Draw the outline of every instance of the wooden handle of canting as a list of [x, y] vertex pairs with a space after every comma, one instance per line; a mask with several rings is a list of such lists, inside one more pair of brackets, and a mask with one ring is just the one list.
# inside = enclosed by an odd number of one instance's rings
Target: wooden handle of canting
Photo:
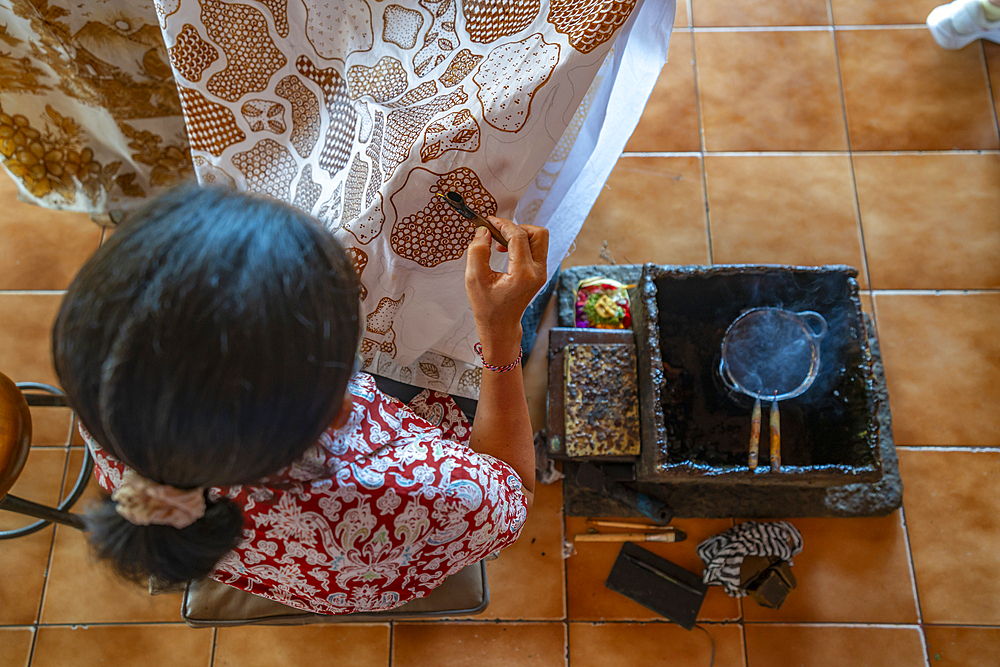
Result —
[[673, 532], [651, 534], [641, 533], [587, 533], [579, 534], [574, 537], [575, 541], [586, 542], [675, 542], [677, 534]]

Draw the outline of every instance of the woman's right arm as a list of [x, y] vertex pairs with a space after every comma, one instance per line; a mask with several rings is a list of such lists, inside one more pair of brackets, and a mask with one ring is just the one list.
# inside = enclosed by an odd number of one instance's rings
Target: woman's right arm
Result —
[[[544, 228], [528, 225], [519, 226], [510, 221], [491, 216], [490, 221], [494, 223], [508, 241], [509, 260], [507, 273], [494, 272], [489, 265], [492, 247], [491, 237], [485, 228], [479, 228], [468, 250], [465, 281], [468, 297], [473, 310], [485, 361], [494, 366], [504, 366], [514, 361], [519, 354], [522, 331], [520, 321], [526, 307], [545, 282], [548, 233]], [[528, 496], [529, 508], [533, 498], [535, 468], [533, 438], [525, 395], [521, 367], [506, 372], [483, 371], [478, 405], [472, 431], [470, 444], [473, 450], [496, 457], [509, 465], [519, 476]]]

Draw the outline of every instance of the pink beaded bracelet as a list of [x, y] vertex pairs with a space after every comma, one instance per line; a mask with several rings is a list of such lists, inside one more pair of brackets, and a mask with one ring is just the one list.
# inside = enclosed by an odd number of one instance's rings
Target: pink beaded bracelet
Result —
[[515, 361], [505, 366], [500, 367], [491, 365], [485, 361], [481, 344], [477, 342], [474, 347], [474, 349], [480, 357], [483, 363], [484, 368], [488, 369], [488, 370], [500, 373], [509, 371], [513, 369], [521, 362], [522, 352], [520, 348], [518, 356]]

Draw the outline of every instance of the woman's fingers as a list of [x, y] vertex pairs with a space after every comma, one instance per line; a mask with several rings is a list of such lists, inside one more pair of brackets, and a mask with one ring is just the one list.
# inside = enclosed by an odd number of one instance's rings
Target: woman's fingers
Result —
[[476, 229], [475, 237], [467, 249], [466, 282], [483, 283], [492, 275], [492, 269], [490, 263], [492, 239], [488, 230], [484, 226]]

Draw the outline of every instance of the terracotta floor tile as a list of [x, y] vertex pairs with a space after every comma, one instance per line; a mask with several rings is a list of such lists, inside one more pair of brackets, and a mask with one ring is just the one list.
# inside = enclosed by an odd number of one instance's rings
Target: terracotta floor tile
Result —
[[862, 251], [855, 209], [849, 156], [706, 156], [705, 163], [713, 257], [716, 263], [769, 263], [807, 265], [845, 264], [859, 268], [859, 282], [864, 286]]
[[943, 4], [944, 0], [906, 0], [890, 2], [872, 2], [868, 0], [831, 0], [834, 21], [834, 25], [872, 25], [921, 24], [925, 23], [927, 15], [939, 4]]
[[605, 263], [600, 256], [607, 241], [606, 249], [615, 264], [650, 263], [704, 264], [709, 261], [700, 159], [696, 157], [646, 157], [624, 156], [618, 162], [576, 240], [576, 249], [563, 261], [563, 266], [587, 265]]
[[995, 575], [1000, 566], [1000, 504], [996, 489], [1000, 488], [1000, 452], [925, 451], [900, 451], [900, 466], [904, 487], [904, 505], [918, 591], [924, 621], [928, 623], [950, 623], [1000, 625], [1000, 579]]
[[667, 63], [664, 67], [649, 99], [636, 129], [625, 147], [625, 152], [684, 151], [700, 151], [699, 124], [691, 34], [686, 32], [674, 32], [671, 37]]
[[52, 526], [36, 533], [4, 542], [0, 550], [0, 571], [3, 575], [0, 585], [0, 625], [18, 625], [31, 624], [37, 620], [40, 601], [45, 581], [45, 576], [52, 540]]
[[[566, 560], [569, 620], [578, 621], [608, 621], [619, 620], [640, 621], [661, 620], [662, 617], [628, 598], [605, 587], [605, 582], [621, 549], [621, 544], [609, 543], [576, 543], [576, 554]], [[703, 571], [704, 565], [695, 552], [696, 546], [705, 539], [733, 527], [730, 519], [706, 520], [690, 520], [675, 520], [673, 524], [687, 533], [687, 540], [680, 543], [644, 543], [640, 546], [698, 575]], [[740, 617], [738, 600], [727, 596], [720, 587], [710, 587], [699, 616], [701, 620], [715, 621], [734, 620]], [[586, 519], [582, 517], [566, 517], [566, 536], [571, 541], [574, 535], [586, 532]]]
[[[66, 527], [58, 527], [41, 618], [44, 623], [108, 623], [129, 622], [180, 621], [181, 594], [150, 596], [146, 588], [122, 580], [116, 577], [109, 567], [95, 560], [82, 533]], [[101, 491], [92, 479], [87, 491], [76, 507], [81, 510], [98, 497]], [[81, 455], [80, 449], [71, 452], [69, 469], [74, 482]]]
[[171, 625], [123, 625], [119, 626], [75, 627], [41, 627], [39, 631], [31, 667], [106, 667], [112, 665], [182, 665], [186, 667], [210, 667], [213, 633], [208, 630]]
[[678, 28], [690, 27], [690, 22], [687, 10], [687, 4], [686, 0], [678, 0], [676, 3], [676, 10], [674, 26], [675, 30]]
[[847, 139], [833, 38], [827, 31], [794, 31], [784, 32], [696, 33], [695, 38], [697, 69], [706, 151], [846, 150]]
[[0, 653], [0, 667], [28, 667], [29, 662], [33, 630], [25, 628], [0, 628], [0, 644], [5, 648]]
[[898, 667], [917, 667], [924, 665], [923, 650], [920, 634], [916, 628], [883, 628], [808, 626], [775, 626], [747, 624], [746, 632], [748, 667]]
[[[49, 527], [37, 533], [3, 542], [0, 548], [0, 571], [3, 575], [0, 579], [0, 624], [31, 624], [37, 619], [52, 540], [53, 528]], [[10, 493], [21, 498], [52, 506], [58, 502], [66, 456], [65, 450], [32, 449], [22, 472]], [[0, 511], [0, 530], [9, 530], [25, 526], [34, 522], [33, 518], [6, 511]]]
[[520, 537], [514, 545], [500, 553], [499, 558], [486, 564], [491, 601], [482, 618], [513, 620], [561, 620], [565, 618], [565, 589], [564, 562], [562, 556], [562, 482], [545, 485], [536, 482], [534, 502]]
[[888, 294], [875, 292], [880, 337], [892, 412], [896, 445], [963, 445], [1000, 446], [1000, 336], [1000, 293], [981, 293], [932, 295]]
[[987, 41], [982, 41], [984, 47], [994, 103], [994, 110], [1000, 109], [1000, 44]]
[[273, 667], [281, 665], [324, 665], [333, 663], [355, 667], [385, 667], [389, 666], [390, 624], [368, 625], [346, 623], [317, 626], [268, 627], [270, 626], [220, 628], [216, 640], [214, 667]]
[[[31, 407], [32, 423], [32, 445], [38, 447], [65, 446], [69, 434], [71, 413], [69, 408]], [[74, 429], [74, 441], [78, 440], [80, 444], [84, 444]]]
[[[712, 655], [710, 639], [699, 631], [687, 631], [673, 623], [609, 623], [603, 624], [569, 623], [569, 654], [572, 667], [618, 667], [624, 665], [641, 665], [645, 667], [674, 667], [680, 665], [709, 665]], [[715, 643], [714, 667], [744, 667], [744, 649], [739, 625], [703, 625]]]
[[3, 325], [0, 329], [0, 368], [4, 374], [16, 382], [31, 381], [58, 385], [51, 357], [51, 329], [63, 296], [58, 294], [22, 294], [0, 293], [0, 321]]
[[923, 154], [919, 155], [862, 155], [854, 157], [855, 175], [872, 285], [879, 289], [971, 289], [1000, 287], [1000, 174], [1000, 157], [996, 154], [972, 154], [948, 155]]
[[977, 628], [942, 626], [925, 626], [924, 631], [931, 664], [937, 667], [994, 667], [1000, 654], [1000, 628]]
[[504, 624], [454, 623], [396, 623], [393, 630], [392, 663], [396, 667], [423, 667], [432, 664], [436, 667], [464, 667], [469, 664], [478, 667], [505, 667], [509, 665], [528, 665], [532, 667], [565, 667], [566, 627], [563, 623]]
[[747, 621], [803, 622], [916, 623], [917, 616], [909, 570], [905, 537], [898, 512], [884, 518], [834, 519], [793, 519], [789, 521], [802, 533], [804, 547], [802, 553], [795, 557], [793, 571], [800, 585], [791, 592], [780, 610], [765, 609], [749, 598], [744, 599], [744, 616]]
[[927, 29], [837, 31], [836, 35], [852, 150], [909, 150], [996, 149], [998, 145], [997, 129], [987, 91], [983, 55], [980, 49], [946, 50], [939, 48]]
[[735, 2], [723, 0], [692, 0], [693, 24], [697, 26], [797, 26], [828, 25], [829, 20], [826, 2], [822, 0], [778, 0], [774, 2], [763, 3], [752, 0], [739, 0]]
[[0, 177], [0, 248], [0, 290], [53, 290], [66, 289], [80, 267], [98, 247], [102, 229], [92, 222], [86, 214], [51, 210], [17, 201], [17, 186], [5, 172]]

